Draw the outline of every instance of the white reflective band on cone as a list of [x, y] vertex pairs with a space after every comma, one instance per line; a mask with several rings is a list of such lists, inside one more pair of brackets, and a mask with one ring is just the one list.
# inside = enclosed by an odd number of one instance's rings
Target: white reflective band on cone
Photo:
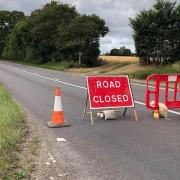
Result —
[[62, 111], [62, 107], [61, 98], [60, 96], [55, 96], [54, 109], [54, 111]]

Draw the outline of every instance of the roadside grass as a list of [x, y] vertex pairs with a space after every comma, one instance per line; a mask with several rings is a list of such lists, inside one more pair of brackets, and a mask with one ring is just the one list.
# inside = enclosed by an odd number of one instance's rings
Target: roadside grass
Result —
[[129, 74], [131, 78], [138, 79], [145, 79], [149, 76], [153, 74], [173, 74], [180, 73], [180, 64], [178, 63], [172, 65], [158, 66], [153, 66], [145, 68], [141, 70], [135, 71], [137, 72], [129, 73]]
[[23, 129], [23, 127], [24, 115], [20, 108], [14, 101], [6, 90], [1, 84], [0, 86], [0, 179], [17, 179], [18, 174], [20, 173], [16, 172], [18, 159], [16, 155], [20, 150], [20, 146], [23, 138], [23, 136], [25, 133]]
[[47, 69], [59, 71], [64, 71], [64, 70], [69, 68], [70, 64], [67, 62], [63, 62], [59, 63], [47, 63], [39, 65], [34, 65], [34, 66]]
[[69, 68], [71, 67], [71, 63], [67, 62], [63, 62], [65, 61], [57, 63], [56, 61], [55, 63], [51, 62], [42, 64], [37, 64], [23, 61], [17, 60], [19, 61], [5, 60], [13, 63], [27, 65], [35, 67], [43, 68], [57, 71], [64, 71]]

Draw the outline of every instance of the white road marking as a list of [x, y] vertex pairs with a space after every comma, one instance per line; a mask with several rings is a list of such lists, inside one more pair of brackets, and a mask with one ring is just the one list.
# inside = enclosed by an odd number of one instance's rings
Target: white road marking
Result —
[[78, 88], [85, 89], [86, 91], [87, 88], [80, 86], [70, 83], [69, 83], [62, 81], [58, 80], [60, 79], [56, 79], [50, 78], [42, 75], [36, 74], [38, 73], [34, 73], [27, 71], [26, 71], [16, 68], [11, 67], [6, 65], [0, 64], [0, 66], [2, 66], [6, 67], [10, 69], [17, 70], [17, 71], [32, 75], [46, 79], [53, 81], [62, 83], [63, 84], [73, 86]]
[[[180, 115], [180, 112], [174, 111], [172, 110], [168, 110], [168, 112], [175, 114]], [[145, 105], [145, 103], [138, 101], [133, 101], [138, 104], [146, 106]]]
[[[138, 83], [132, 82], [131, 83], [132, 85], [136, 85], [144, 87], [147, 87], [145, 86], [147, 85]], [[160, 87], [161, 90], [165, 90], [165, 88], [164, 87]], [[154, 86], [153, 85], [149, 85], [149, 87], [154, 88]], [[169, 88], [170, 89], [168, 90], [173, 92], [173, 89]]]
[[[77, 85], [70, 83], [65, 82], [58, 79], [55, 79], [51, 78], [35, 73], [30, 72], [25, 70], [17, 69], [19, 68], [14, 68], [10, 66], [5, 65], [0, 63], [0, 66], [2, 66], [6, 67], [10, 69], [16, 70], [20, 72], [21, 72], [35, 76], [46, 79], [57, 82], [67, 85], [75, 87], [82, 89], [87, 90], [87, 88], [82, 86]], [[180, 115], [180, 112], [175, 111], [171, 110], [169, 110], [169, 112], [175, 114]], [[135, 103], [145, 106], [145, 103], [139, 101], [135, 101]], [[132, 84], [142, 86], [147, 86], [145, 85], [136, 83], [132, 83]], [[160, 87], [162, 88], [160, 89], [166, 89], [164, 88]], [[149, 86], [152, 87], [154, 86]]]
[[138, 104], [146, 106], [145, 105], [145, 103], [138, 101], [133, 101]]
[[69, 173], [63, 174], [59, 173], [59, 177], [63, 177], [69, 175]]
[[170, 118], [166, 118], [167, 121], [171, 121], [171, 119]]
[[57, 138], [57, 142], [66, 142], [67, 140], [63, 138]]
[[175, 114], [180, 115], [180, 112], [175, 111], [171, 110], [168, 110], [168, 112]]
[[47, 162], [44, 164], [49, 165], [50, 165], [50, 162]]

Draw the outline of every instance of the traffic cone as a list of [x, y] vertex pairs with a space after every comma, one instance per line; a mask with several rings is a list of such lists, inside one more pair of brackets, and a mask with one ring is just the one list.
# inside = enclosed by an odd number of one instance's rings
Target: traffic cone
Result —
[[56, 91], [54, 105], [54, 110], [51, 121], [47, 123], [48, 127], [53, 128], [65, 127], [70, 126], [70, 124], [65, 122], [64, 119], [64, 115], [62, 109], [61, 97], [60, 88], [58, 87], [57, 86]]
[[159, 110], [155, 110], [153, 114], [154, 119], [159, 119]]

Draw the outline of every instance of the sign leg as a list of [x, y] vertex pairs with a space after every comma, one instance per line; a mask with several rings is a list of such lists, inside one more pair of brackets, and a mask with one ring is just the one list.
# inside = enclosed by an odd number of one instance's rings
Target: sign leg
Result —
[[126, 107], [123, 114], [123, 118], [125, 116], [127, 109], [127, 107]]
[[90, 112], [91, 120], [92, 125], [94, 125], [93, 117], [92, 112], [93, 111]]
[[84, 109], [83, 117], [83, 121], [85, 118], [86, 110], [86, 106]]
[[83, 121], [85, 118], [86, 110], [88, 103], [88, 98], [89, 100], [88, 96], [88, 92], [87, 95], [85, 106], [83, 116]]
[[83, 117], [83, 121], [85, 118], [86, 110], [86, 106], [84, 109]]
[[138, 118], [136, 108], [134, 108], [134, 112], [135, 120], [138, 121]]

